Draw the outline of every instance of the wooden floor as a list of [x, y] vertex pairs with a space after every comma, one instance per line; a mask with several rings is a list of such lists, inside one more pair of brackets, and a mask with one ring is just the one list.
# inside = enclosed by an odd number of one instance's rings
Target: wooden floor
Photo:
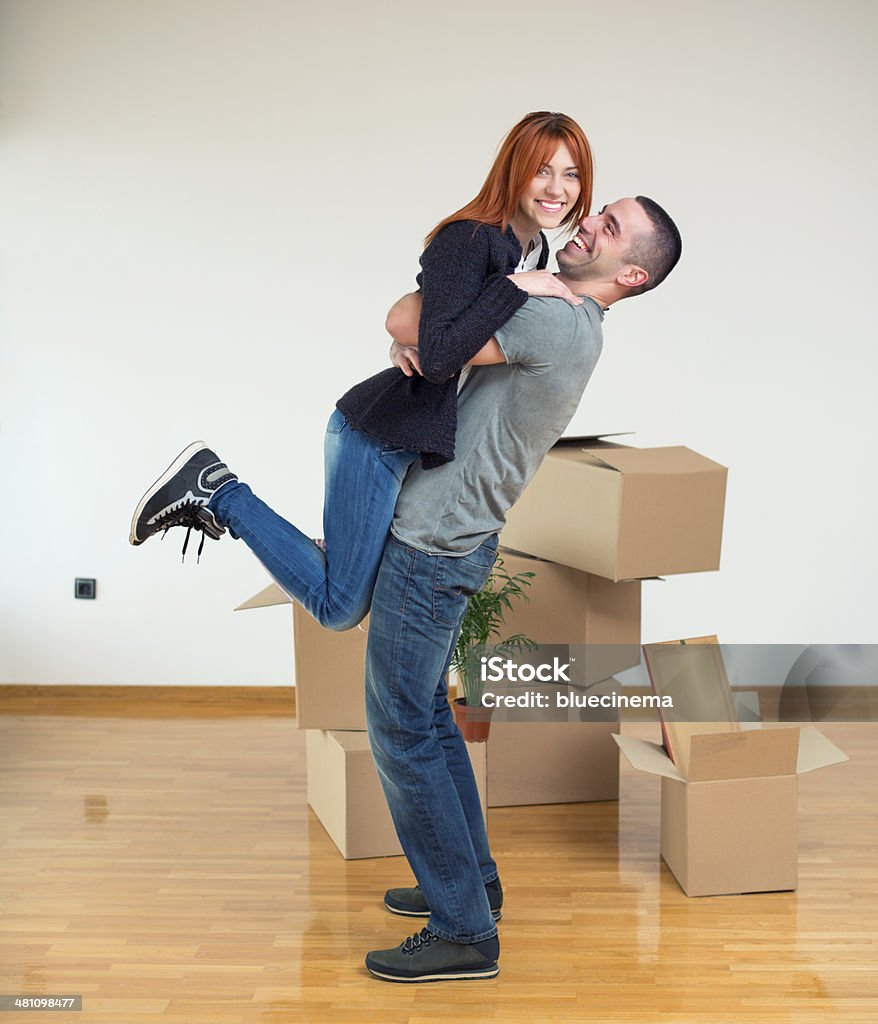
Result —
[[[83, 994], [83, 1013], [53, 1013], [52, 1022], [245, 1024], [295, 1021], [430, 1024], [437, 1021], [750, 1024], [878, 1021], [878, 745], [878, 725], [833, 725], [823, 730], [852, 757], [850, 762], [800, 779], [800, 887], [793, 893], [688, 899], [658, 858], [658, 781], [623, 767], [621, 801], [612, 803], [492, 809], [488, 826], [506, 890], [500, 975], [495, 980], [407, 986], [377, 982], [361, 966], [365, 951], [397, 944], [414, 926], [383, 911], [382, 891], [411, 878], [403, 858], [344, 862], [305, 803], [304, 734], [295, 729], [289, 691], [98, 689], [75, 698], [73, 688], [0, 689], [0, 994]], [[44, 1014], [0, 1014], [0, 1024], [44, 1020]], [[654, 728], [637, 724], [625, 729], [648, 736]]]

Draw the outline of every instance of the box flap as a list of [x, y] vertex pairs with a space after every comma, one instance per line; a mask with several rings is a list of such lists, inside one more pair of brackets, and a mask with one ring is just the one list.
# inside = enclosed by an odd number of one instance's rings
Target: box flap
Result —
[[328, 735], [343, 748], [342, 749], [349, 753], [360, 751], [371, 751], [368, 735], [366, 731], [331, 730]]
[[800, 731], [794, 727], [768, 730], [752, 730], [692, 735], [687, 779], [692, 782], [767, 777], [795, 774]]
[[762, 717], [760, 713], [759, 694], [755, 691], [733, 691], [732, 697], [741, 728], [745, 722], [750, 724], [762, 722]]
[[676, 768], [667, 756], [662, 745], [648, 741], [640, 740], [630, 736], [613, 733], [613, 738], [616, 742], [633, 768], [655, 775], [663, 776], [678, 781], [683, 781], [682, 777]]
[[848, 761], [849, 757], [813, 726], [808, 726], [801, 729], [801, 733], [796, 770], [798, 774], [803, 774], [828, 766]]
[[683, 446], [652, 448], [622, 448], [601, 450], [600, 456], [591, 450], [587, 454], [593, 459], [601, 462], [613, 469], [626, 474], [674, 474], [697, 473], [726, 470], [720, 465]]
[[292, 598], [276, 584], [273, 583], [240, 605], [235, 608], [235, 610], [244, 610], [292, 603]]
[[500, 557], [505, 556], [510, 556], [518, 558], [525, 559], [529, 561], [542, 563], [548, 565], [557, 565], [560, 563], [555, 563], [550, 560], [529, 553], [521, 550], [500, 544], [498, 547], [498, 554]]
[[578, 447], [587, 446], [592, 443], [607, 437], [629, 436], [633, 434], [633, 430], [624, 432], [616, 432], [565, 436], [560, 438], [555, 444], [553, 448], [572, 446]]
[[591, 449], [581, 449], [579, 454], [583, 456], [583, 461], [588, 462], [596, 466], [615, 472], [620, 472], [619, 466], [613, 464], [612, 460], [605, 459], [597, 454], [597, 450]]

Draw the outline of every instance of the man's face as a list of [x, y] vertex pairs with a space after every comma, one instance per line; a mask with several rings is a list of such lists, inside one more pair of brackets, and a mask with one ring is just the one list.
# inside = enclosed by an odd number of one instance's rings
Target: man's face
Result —
[[650, 233], [653, 229], [651, 221], [639, 203], [634, 198], [624, 198], [606, 206], [596, 215], [584, 217], [579, 223], [576, 234], [556, 255], [560, 270], [567, 277], [578, 280], [612, 279], [618, 269], [628, 263], [627, 255], [632, 243], [638, 236]]

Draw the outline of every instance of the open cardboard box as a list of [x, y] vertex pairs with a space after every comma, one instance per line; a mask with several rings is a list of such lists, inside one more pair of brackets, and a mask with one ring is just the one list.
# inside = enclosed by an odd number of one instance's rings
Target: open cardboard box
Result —
[[662, 777], [661, 854], [687, 896], [702, 896], [796, 889], [798, 878], [797, 819], [797, 776], [847, 760], [847, 756], [812, 726], [763, 729], [754, 723], [742, 723], [741, 731], [692, 735], [686, 778], [658, 744], [623, 735], [613, 736], [634, 769]]
[[276, 584], [272, 584], [234, 609], [241, 610], [292, 603], [297, 727], [303, 729], [366, 730], [364, 669], [368, 629], [368, 616], [359, 626], [341, 633], [323, 627]]
[[637, 449], [591, 437], [563, 438], [552, 448], [517, 504], [509, 511], [501, 539], [503, 545], [616, 581], [719, 569], [727, 468], [683, 446]]

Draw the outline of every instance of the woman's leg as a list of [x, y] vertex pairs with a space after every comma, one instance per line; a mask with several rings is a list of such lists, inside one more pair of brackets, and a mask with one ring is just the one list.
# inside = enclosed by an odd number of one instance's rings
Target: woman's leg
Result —
[[207, 505], [220, 524], [228, 527], [233, 537], [243, 539], [273, 578], [322, 625], [338, 630], [352, 628], [366, 615], [402, 481], [416, 453], [391, 448], [350, 427], [337, 409], [330, 418], [325, 441], [325, 485], [324, 518], [325, 553], [308, 537], [257, 498], [247, 485], [234, 481], [221, 487]]

